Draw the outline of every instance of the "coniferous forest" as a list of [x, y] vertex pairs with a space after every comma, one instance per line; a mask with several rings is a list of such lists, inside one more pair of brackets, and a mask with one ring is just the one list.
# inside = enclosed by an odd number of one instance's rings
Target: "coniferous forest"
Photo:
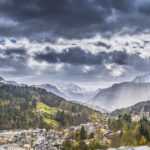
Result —
[[42, 89], [33, 87], [23, 86], [25, 87], [20, 87], [11, 85], [7, 85], [1, 84], [0, 87], [0, 130], [11, 129], [18, 129], [41, 128], [54, 128], [58, 129], [72, 125], [78, 125], [78, 124], [90, 121], [90, 115], [94, 113], [97, 115], [97, 113], [92, 110], [91, 109], [84, 106], [67, 101], [62, 98], [55, 95], [51, 93], [49, 93]]

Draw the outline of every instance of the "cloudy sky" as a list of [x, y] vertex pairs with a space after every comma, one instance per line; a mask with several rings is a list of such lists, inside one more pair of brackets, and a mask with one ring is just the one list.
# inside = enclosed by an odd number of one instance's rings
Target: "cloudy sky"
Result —
[[96, 88], [97, 87], [105, 87], [110, 85], [115, 82], [119, 82], [131, 80], [137, 75], [150, 72], [150, 0], [1, 0], [0, 3], [0, 75], [7, 79], [30, 84], [67, 82], [68, 83], [73, 82], [83, 86]]

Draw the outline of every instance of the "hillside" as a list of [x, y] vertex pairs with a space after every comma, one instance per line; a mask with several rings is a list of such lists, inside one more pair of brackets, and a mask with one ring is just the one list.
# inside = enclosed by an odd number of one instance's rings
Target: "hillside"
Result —
[[69, 102], [62, 98], [51, 93], [46, 91], [46, 90], [38, 88], [26, 86], [20, 86], [10, 85], [2, 83], [0, 83], [0, 130], [9, 129], [16, 129], [41, 128], [53, 128], [58, 129], [64, 127], [66, 127], [72, 125], [77, 125], [84, 122], [91, 121], [93, 117], [92, 118], [93, 115], [100, 116], [94, 111], [87, 107], [76, 104]]
[[117, 108], [127, 107], [135, 104], [139, 102], [141, 102], [141, 100], [148, 100], [150, 97], [150, 83], [144, 83], [126, 82], [122, 82], [124, 83], [115, 84], [108, 88], [104, 89], [102, 89], [90, 102], [90, 103], [94, 103], [94, 105], [101, 106], [101, 107], [106, 109], [110, 111], [111, 110], [113, 110]]
[[139, 113], [142, 111], [150, 111], [150, 101], [144, 101], [139, 103], [138, 103], [130, 107], [119, 109], [116, 110], [111, 113], [114, 117], [115, 116], [126, 114]]

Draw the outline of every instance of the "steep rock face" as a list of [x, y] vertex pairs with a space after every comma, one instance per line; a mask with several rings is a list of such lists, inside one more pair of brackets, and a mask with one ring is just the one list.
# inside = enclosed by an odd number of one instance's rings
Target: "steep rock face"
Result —
[[121, 108], [133, 105], [143, 100], [147, 100], [150, 99], [150, 83], [141, 83], [127, 82], [123, 82], [125, 83], [115, 84], [112, 87], [105, 89], [102, 90], [89, 102], [92, 103], [108, 110], [112, 110], [117, 108]]

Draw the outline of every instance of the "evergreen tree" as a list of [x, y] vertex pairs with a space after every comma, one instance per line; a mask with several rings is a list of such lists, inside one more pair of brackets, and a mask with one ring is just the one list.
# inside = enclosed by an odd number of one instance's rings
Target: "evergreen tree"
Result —
[[82, 126], [80, 132], [80, 138], [81, 140], [85, 140], [87, 138], [86, 133], [84, 126]]

